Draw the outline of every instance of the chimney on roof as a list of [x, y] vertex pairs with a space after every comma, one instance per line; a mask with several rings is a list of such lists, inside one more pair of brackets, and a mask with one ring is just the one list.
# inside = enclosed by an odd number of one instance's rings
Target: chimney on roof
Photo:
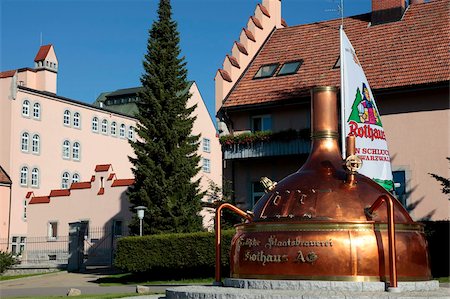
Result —
[[377, 25], [392, 22], [398, 21], [401, 19], [406, 8], [406, 0], [372, 0], [372, 12], [371, 25]]

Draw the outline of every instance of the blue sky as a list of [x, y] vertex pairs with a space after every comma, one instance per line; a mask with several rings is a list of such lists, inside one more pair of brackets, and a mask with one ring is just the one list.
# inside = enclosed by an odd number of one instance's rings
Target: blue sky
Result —
[[[59, 61], [58, 84], [58, 95], [89, 103], [93, 102], [101, 92], [138, 86], [143, 69], [142, 60], [145, 53], [149, 30], [156, 17], [158, 0], [0, 0], [0, 71], [33, 66], [33, 60], [40, 46], [41, 34], [43, 44], [53, 44]], [[186, 58], [189, 79], [196, 81], [205, 102], [210, 113], [214, 113], [214, 77], [217, 69], [222, 67], [223, 60], [251, 16], [260, 0], [172, 0], [173, 16], [178, 23], [178, 29], [180, 33], [182, 54]], [[338, 18], [337, 8], [339, 0], [282, 0], [282, 15], [288, 25], [296, 25]], [[371, 0], [344, 0], [344, 15], [349, 16], [369, 12], [371, 8]]]

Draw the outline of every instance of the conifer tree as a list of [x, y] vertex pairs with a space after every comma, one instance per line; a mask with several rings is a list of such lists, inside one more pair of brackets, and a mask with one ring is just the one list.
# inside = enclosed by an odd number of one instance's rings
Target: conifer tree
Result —
[[[158, 20], [154, 22], [149, 32], [147, 51], [143, 62], [144, 72], [141, 78], [143, 89], [139, 96], [139, 105], [137, 132], [138, 137], [136, 141], [131, 141], [136, 157], [130, 159], [133, 165], [133, 171], [135, 178], [135, 185], [129, 189], [128, 195], [133, 209], [137, 206], [147, 206], [144, 219], [144, 234], [149, 234], [173, 232], [188, 232], [201, 230], [201, 218], [198, 214], [201, 208], [200, 201], [202, 195], [199, 191], [199, 182], [192, 179], [199, 171], [198, 163], [200, 158], [196, 153], [200, 137], [191, 135], [194, 119], [191, 114], [196, 107], [186, 107], [187, 102], [190, 96], [189, 91], [190, 84], [187, 80], [186, 64], [183, 57], [179, 57], [181, 53], [179, 45], [180, 40], [176, 22], [172, 18], [170, 0], [160, 0], [158, 11]], [[135, 217], [129, 226], [133, 234], [139, 232], [139, 220]]]

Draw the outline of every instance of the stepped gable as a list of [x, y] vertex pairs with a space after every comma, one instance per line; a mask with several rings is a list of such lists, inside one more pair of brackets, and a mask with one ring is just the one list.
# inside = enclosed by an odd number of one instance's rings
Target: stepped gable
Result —
[[270, 35], [277, 28], [282, 28], [281, 9], [281, 0], [262, 0], [262, 3], [257, 4], [253, 15], [249, 17], [246, 27], [242, 29], [238, 40], [234, 43], [231, 51], [231, 55], [226, 54], [222, 68], [218, 70], [215, 76], [216, 106], [216, 111], [221, 107], [222, 102], [242, 75], [244, 71]]
[[[51, 198], [56, 197], [70, 197], [75, 190], [91, 189], [96, 186], [99, 188], [96, 194], [98, 196], [102, 195], [107, 194], [109, 188], [116, 187], [125, 187], [133, 185], [136, 181], [133, 179], [117, 179], [116, 174], [112, 172], [107, 174], [107, 183], [103, 184], [103, 179], [100, 179], [100, 183], [94, 184], [96, 180], [96, 174], [92, 175], [90, 181], [82, 182], [76, 182], [72, 183], [69, 189], [58, 189], [52, 190], [48, 196], [34, 196], [34, 193], [31, 191], [26, 193], [26, 199], [31, 198], [29, 204], [50, 203]], [[95, 172], [98, 173], [112, 171], [112, 164], [101, 164], [95, 166]]]
[[[437, 0], [429, 2], [410, 5], [400, 21], [371, 26], [371, 13], [350, 17], [344, 19], [345, 31], [357, 53], [358, 58], [373, 89], [383, 89], [434, 83], [448, 82], [450, 78], [448, 43], [450, 28], [449, 0]], [[340, 68], [333, 68], [339, 57], [339, 29], [341, 19], [277, 29], [269, 38], [239, 81], [233, 81], [233, 92], [226, 97], [222, 107], [229, 108], [270, 103], [308, 97], [310, 88], [317, 85], [340, 86]], [[262, 65], [273, 63], [283, 63], [300, 59], [304, 61], [297, 74], [253, 80], [254, 75]]]

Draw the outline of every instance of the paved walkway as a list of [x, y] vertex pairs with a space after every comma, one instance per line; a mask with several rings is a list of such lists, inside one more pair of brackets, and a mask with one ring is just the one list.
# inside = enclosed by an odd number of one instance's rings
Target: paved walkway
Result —
[[[70, 273], [63, 271], [54, 273], [3, 281], [0, 282], [0, 298], [7, 298], [21, 296], [55, 296], [53, 295], [65, 296], [70, 288], [76, 288], [81, 290], [82, 294], [120, 294], [125, 293], [136, 294], [136, 285], [120, 286], [101, 286], [94, 281], [100, 278], [108, 275], [100, 273]], [[168, 286], [151, 286], [151, 291], [163, 294]]]

